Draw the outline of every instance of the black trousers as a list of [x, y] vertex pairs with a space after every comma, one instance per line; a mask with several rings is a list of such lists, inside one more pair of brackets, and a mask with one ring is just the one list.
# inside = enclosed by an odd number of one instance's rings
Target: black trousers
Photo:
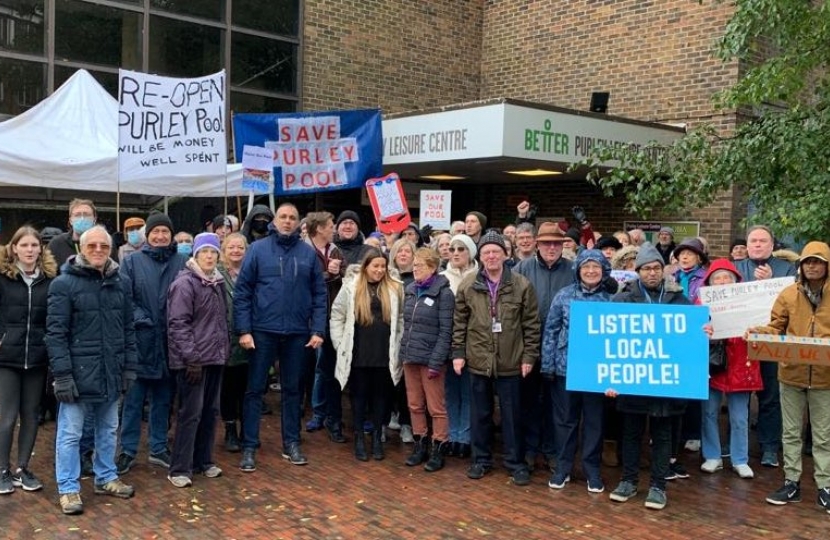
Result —
[[19, 467], [28, 467], [29, 459], [33, 450], [38, 430], [38, 415], [41, 401], [42, 389], [45, 383], [47, 371], [46, 367], [26, 370], [10, 368], [0, 368], [0, 469], [8, 468], [14, 472], [10, 462], [10, 454], [15, 428], [19, 416], [20, 422], [20, 429], [18, 435], [18, 452], [17, 459]]
[[393, 391], [393, 381], [388, 367], [352, 367], [349, 377], [350, 398], [353, 415], [353, 428], [355, 432], [362, 432], [367, 410], [371, 411], [371, 420], [376, 430], [380, 429], [384, 424], [390, 413]]
[[500, 411], [503, 443], [504, 465], [511, 473], [528, 468], [524, 458], [524, 444], [521, 423], [521, 377], [517, 376], [492, 378], [471, 373], [470, 379], [471, 389], [471, 441], [473, 462], [492, 467], [494, 435], [493, 431], [494, 391], [498, 394]]
[[216, 420], [223, 366], [203, 366], [201, 380], [196, 384], [189, 384], [185, 378], [185, 369], [175, 370], [175, 377], [178, 384], [179, 405], [175, 435], [169, 471], [169, 476], [183, 476], [192, 477], [193, 473], [203, 471], [213, 464], [212, 453], [214, 442]]
[[242, 408], [247, 384], [248, 372], [248, 365], [245, 363], [232, 366], [225, 366], [222, 379], [220, 398], [220, 409], [222, 420], [225, 422], [237, 421], [242, 419]]
[[666, 486], [666, 477], [669, 471], [669, 462], [671, 455], [671, 441], [673, 417], [659, 417], [649, 416], [645, 414], [623, 413], [623, 447], [622, 451], [623, 469], [622, 479], [637, 485], [638, 481], [641, 452], [647, 422], [652, 443], [651, 448], [651, 475], [650, 486], [665, 490]]

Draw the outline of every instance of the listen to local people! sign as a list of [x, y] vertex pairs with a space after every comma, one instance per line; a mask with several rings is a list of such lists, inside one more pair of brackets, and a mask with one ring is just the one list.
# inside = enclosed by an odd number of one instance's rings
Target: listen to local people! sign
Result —
[[708, 319], [707, 309], [700, 306], [683, 306], [651, 304], [575, 302], [571, 305], [570, 318], [566, 386], [568, 390], [603, 392], [611, 388], [622, 394], [695, 399], [706, 399], [708, 395], [708, 338], [703, 329]]
[[224, 71], [203, 77], [188, 79], [164, 77], [119, 69], [119, 177], [121, 181], [165, 176], [182, 175], [226, 176], [227, 154], [225, 120], [225, 100], [226, 92]]

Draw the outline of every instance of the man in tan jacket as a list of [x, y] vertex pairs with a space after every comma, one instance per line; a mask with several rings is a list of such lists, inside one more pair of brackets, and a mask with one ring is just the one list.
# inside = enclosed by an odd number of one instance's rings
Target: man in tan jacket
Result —
[[[818, 504], [830, 512], [830, 366], [803, 364], [788, 364], [781, 362], [778, 369], [783, 430], [782, 437], [785, 480], [783, 486], [765, 499], [769, 504], [780, 505], [801, 501], [800, 479], [802, 471], [802, 442], [801, 433], [805, 406], [809, 407], [813, 440], [814, 476], [818, 491]], [[798, 262], [799, 274], [796, 282], [783, 290], [778, 296], [772, 309], [770, 323], [766, 326], [748, 329], [750, 332], [809, 337], [830, 338], [830, 283], [827, 279], [830, 256], [830, 246], [823, 242], [810, 242], [804, 248]]]

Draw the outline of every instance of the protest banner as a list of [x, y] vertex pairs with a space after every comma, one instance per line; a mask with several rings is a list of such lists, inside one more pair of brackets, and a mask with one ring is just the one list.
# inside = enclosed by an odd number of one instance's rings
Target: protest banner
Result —
[[603, 302], [572, 302], [570, 316], [566, 390], [597, 392], [613, 389], [622, 394], [693, 399], [706, 399], [708, 395], [708, 338], [702, 328], [709, 318], [706, 308], [699, 306], [689, 306]]
[[748, 346], [748, 356], [750, 360], [754, 360], [780, 362], [788, 364], [805, 364], [830, 366], [830, 338], [824, 338], [750, 333], [747, 340]]
[[702, 304], [708, 306], [714, 331], [713, 339], [719, 339], [743, 336], [748, 328], [769, 323], [771, 309], [779, 293], [795, 281], [793, 276], [779, 278], [714, 286], [700, 287], [699, 292], [699, 297]]
[[419, 226], [422, 228], [429, 225], [435, 229], [442, 230], [449, 230], [450, 226], [451, 198], [452, 192], [448, 190], [422, 190], [420, 194], [420, 209]]
[[272, 193], [274, 180], [273, 176], [274, 160], [274, 151], [267, 148], [245, 145], [243, 149], [242, 161], [243, 171], [242, 187], [257, 193]]
[[365, 185], [377, 226], [378, 230], [385, 234], [398, 233], [407, 228], [411, 221], [411, 217], [406, 202], [405, 194], [399, 176], [395, 173], [391, 173], [383, 177], [368, 179]]
[[276, 195], [288, 195], [323, 192], [362, 187], [367, 179], [382, 175], [382, 146], [381, 115], [379, 109], [364, 110], [300, 113], [260, 114], [234, 114], [233, 119], [234, 138], [236, 155], [241, 157], [245, 145], [269, 148], [274, 152], [274, 186]]
[[225, 120], [226, 83], [224, 70], [204, 77], [188, 79], [165, 77], [119, 69], [119, 180], [124, 181], [163, 176], [186, 175], [225, 176], [227, 167], [227, 154]]

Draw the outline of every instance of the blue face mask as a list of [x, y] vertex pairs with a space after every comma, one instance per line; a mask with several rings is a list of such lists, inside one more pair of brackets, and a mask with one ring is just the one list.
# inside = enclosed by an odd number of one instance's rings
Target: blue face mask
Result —
[[137, 246], [141, 243], [142, 239], [140, 231], [136, 230], [132, 230], [127, 233], [127, 240], [129, 244], [133, 246]]
[[177, 252], [181, 254], [189, 256], [192, 252], [192, 244], [184, 243], [178, 243], [177, 246]]
[[82, 234], [91, 228], [94, 224], [94, 220], [89, 217], [78, 217], [72, 219], [71, 223], [73, 231], [78, 234]]

